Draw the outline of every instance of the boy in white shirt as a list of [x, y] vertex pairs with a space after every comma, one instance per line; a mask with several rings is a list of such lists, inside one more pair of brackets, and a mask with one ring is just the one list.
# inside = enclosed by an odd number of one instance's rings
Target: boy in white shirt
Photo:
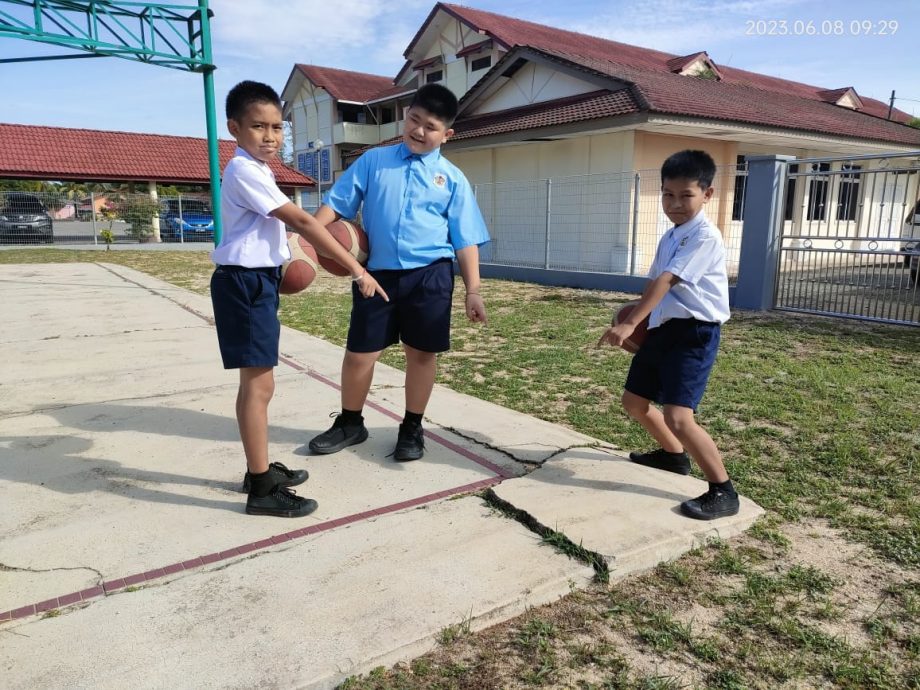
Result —
[[[713, 159], [703, 151], [685, 150], [670, 156], [662, 165], [662, 204], [665, 214], [675, 225], [660, 240], [649, 274], [650, 280], [638, 305], [621, 324], [609, 327], [598, 342], [620, 346], [646, 316], [650, 315], [648, 336], [631, 363], [621, 402], [629, 415], [638, 421], [661, 446], [650, 453], [630, 453], [630, 460], [645, 466], [686, 475], [690, 473], [690, 457], [698, 463], [709, 482], [709, 491], [680, 505], [682, 514], [692, 518], [706, 520], [737, 514], [740, 504], [714, 440], [695, 422], [694, 413], [704, 393], [718, 350], [721, 325], [730, 317], [724, 247], [720, 230], [707, 219], [702, 209], [714, 192], [712, 184], [716, 169]], [[653, 401], [663, 405], [662, 411], [651, 405]]]
[[219, 344], [224, 367], [240, 369], [240, 381], [236, 403], [236, 414], [247, 463], [244, 488], [248, 493], [246, 513], [298, 518], [318, 508], [315, 500], [298, 496], [289, 488], [307, 481], [307, 470], [290, 470], [281, 463], [268, 461], [268, 406], [274, 391], [273, 369], [278, 363], [280, 324], [278, 319], [280, 267], [290, 256], [286, 237], [285, 224], [351, 271], [360, 293], [366, 298], [378, 293], [387, 298], [375, 279], [312, 216], [293, 204], [278, 188], [268, 162], [282, 149], [283, 129], [280, 98], [271, 86], [246, 80], [230, 90], [226, 103], [227, 127], [239, 145], [234, 156], [225, 167], [221, 192], [222, 238], [211, 257], [216, 266], [210, 285]]

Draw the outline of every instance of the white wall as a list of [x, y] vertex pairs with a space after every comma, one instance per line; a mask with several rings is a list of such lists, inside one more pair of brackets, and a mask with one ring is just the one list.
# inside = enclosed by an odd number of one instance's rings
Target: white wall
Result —
[[504, 110], [510, 108], [596, 91], [598, 87], [583, 80], [556, 70], [546, 65], [534, 63], [527, 63], [514, 74], [503, 87], [476, 108], [476, 114]]

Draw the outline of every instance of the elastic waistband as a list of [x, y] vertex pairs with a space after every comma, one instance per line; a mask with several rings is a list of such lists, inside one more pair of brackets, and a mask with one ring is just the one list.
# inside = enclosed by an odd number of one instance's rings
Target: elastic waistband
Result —
[[693, 323], [710, 326], [721, 326], [720, 322], [713, 322], [705, 321], [691, 317], [684, 318], [671, 318], [661, 324], [662, 327], [672, 323], [675, 326], [686, 325]]
[[218, 265], [215, 268], [230, 271], [253, 271], [263, 273], [270, 275], [279, 275], [281, 268], [279, 267], [248, 267], [236, 265]]

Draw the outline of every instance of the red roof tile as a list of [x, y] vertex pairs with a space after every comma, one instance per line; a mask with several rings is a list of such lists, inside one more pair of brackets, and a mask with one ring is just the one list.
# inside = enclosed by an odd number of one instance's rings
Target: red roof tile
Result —
[[395, 86], [392, 78], [365, 73], [311, 65], [297, 64], [296, 67], [314, 84], [326, 90], [334, 99], [361, 103], [378, 98], [377, 94], [391, 89]]
[[607, 60], [597, 60], [541, 49], [543, 55], [554, 56], [577, 68], [583, 68], [633, 83], [650, 111], [759, 125], [888, 142], [920, 147], [920, 130], [892, 121], [885, 120], [861, 111], [854, 111], [831, 104], [822, 99], [801, 97], [797, 94], [766, 92], [747, 83], [711, 80], [682, 76], [668, 72], [652, 72], [629, 67]]
[[[202, 138], [10, 124], [0, 123], [0, 178], [22, 178], [56, 180], [128, 181], [153, 181], [176, 184], [209, 184], [207, 140]], [[270, 164], [280, 188], [313, 186], [312, 179], [286, 166], [277, 158]], [[220, 165], [222, 169], [236, 151], [236, 141], [219, 140]]]
[[[636, 96], [640, 101], [647, 101], [649, 110], [755, 123], [772, 126], [908, 144], [920, 146], [920, 131], [903, 126], [912, 116], [895, 108], [891, 122], [887, 120], [888, 106], [880, 101], [861, 97], [862, 109], [857, 112], [826, 103], [828, 89], [728, 67], [718, 66], [719, 81], [672, 74], [675, 65], [699, 53], [683, 57], [574, 32], [448, 3], [438, 3], [429, 16], [429, 21], [441, 9], [509, 49], [516, 46], [529, 46], [543, 52], [554, 53], [571, 62], [635, 84], [639, 92]], [[424, 25], [406, 51], [407, 56], [424, 31]]]
[[538, 128], [581, 121], [622, 115], [639, 112], [640, 108], [628, 88], [613, 92], [604, 90], [535, 104], [525, 107], [496, 112], [465, 118], [456, 122], [454, 136], [450, 139], [458, 140]]

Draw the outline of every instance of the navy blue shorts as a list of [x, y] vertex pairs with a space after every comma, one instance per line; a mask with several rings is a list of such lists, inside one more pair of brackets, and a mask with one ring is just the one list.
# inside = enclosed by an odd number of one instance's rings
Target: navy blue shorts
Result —
[[363, 298], [355, 284], [353, 287], [353, 304], [347, 343], [347, 350], [363, 353], [380, 351], [400, 341], [411, 347], [424, 352], [443, 352], [449, 350], [452, 297], [454, 284], [453, 262], [449, 259], [444, 259], [416, 269], [374, 271], [373, 276], [389, 296], [389, 303], [377, 294], [370, 298]]
[[280, 329], [278, 315], [279, 301], [280, 268], [251, 268], [225, 265], [217, 267], [212, 275], [210, 289], [220, 350], [224, 368], [273, 367], [278, 363]]
[[695, 411], [704, 394], [711, 370], [715, 362], [720, 340], [720, 324], [689, 319], [670, 319], [658, 327], [649, 330], [646, 340], [633, 358], [625, 385], [628, 392], [663, 405], [674, 405], [690, 408]]

